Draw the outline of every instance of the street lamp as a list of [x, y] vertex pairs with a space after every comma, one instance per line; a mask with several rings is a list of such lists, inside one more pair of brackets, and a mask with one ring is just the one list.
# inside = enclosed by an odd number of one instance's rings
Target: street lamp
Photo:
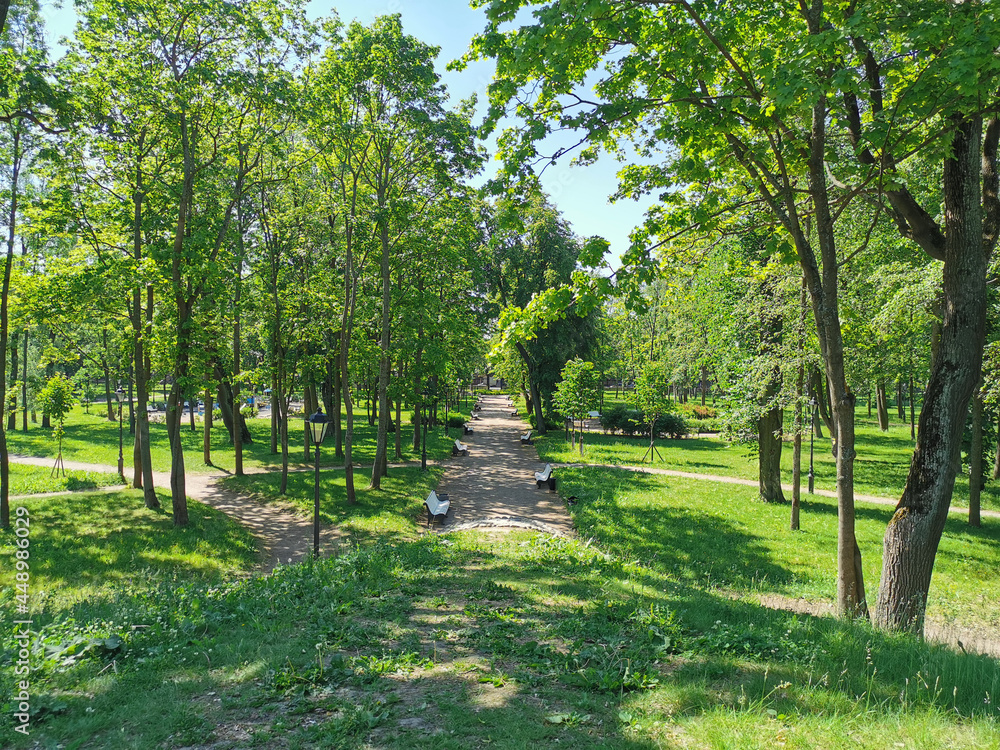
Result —
[[814, 439], [816, 428], [816, 413], [818, 404], [815, 398], [811, 398], [810, 403], [812, 415], [811, 422], [810, 445], [810, 464], [808, 478], [808, 492], [814, 495]]
[[319, 473], [320, 469], [320, 447], [325, 437], [328, 425], [328, 417], [320, 407], [317, 412], [307, 418], [310, 427], [312, 439], [316, 449], [315, 460], [314, 495], [314, 522], [313, 526], [314, 546], [314, 558], [318, 558], [319, 554], [320, 534], [319, 511], [320, 505]]
[[421, 403], [420, 407], [423, 415], [422, 426], [423, 433], [422, 440], [421, 463], [421, 471], [426, 471], [427, 467], [427, 453], [426, 449], [428, 422], [429, 421], [428, 414], [427, 403], [434, 394], [432, 390], [428, 388], [421, 392]]
[[123, 443], [122, 407], [123, 391], [120, 384], [116, 390], [118, 402], [119, 439], [118, 469], [118, 473], [123, 482], [125, 481], [124, 474]]

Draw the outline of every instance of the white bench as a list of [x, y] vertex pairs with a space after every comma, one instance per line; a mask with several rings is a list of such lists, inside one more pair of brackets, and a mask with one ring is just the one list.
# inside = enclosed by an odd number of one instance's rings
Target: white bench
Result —
[[590, 411], [587, 415], [589, 419], [598, 419], [602, 416], [601, 415], [599, 411]]
[[473, 434], [474, 430], [472, 426], [471, 427], [468, 423], [464, 423], [466, 424], [463, 424], [463, 430], [464, 430], [463, 434]]
[[461, 455], [466, 456], [468, 455], [468, 445], [464, 444], [460, 440], [456, 439], [453, 446], [452, 451], [453, 456]]
[[431, 526], [435, 518], [440, 518], [443, 523], [450, 508], [450, 502], [447, 494], [443, 493], [439, 496], [432, 489], [424, 503], [427, 509], [428, 515], [427, 525]]
[[550, 491], [554, 491], [556, 487], [556, 483], [551, 464], [546, 464], [546, 465], [543, 471], [534, 473], [537, 488], [542, 488], [543, 483], [547, 484]]
[[520, 437], [520, 441], [522, 445], [534, 445], [531, 439], [532, 431], [529, 431]]
[[518, 411], [516, 408], [510, 415], [511, 417], [515, 417], [518, 416]]

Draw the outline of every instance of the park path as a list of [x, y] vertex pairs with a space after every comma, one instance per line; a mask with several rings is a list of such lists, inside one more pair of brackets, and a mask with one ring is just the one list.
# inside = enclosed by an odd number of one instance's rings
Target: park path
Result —
[[[758, 480], [688, 472], [644, 466], [610, 464], [558, 463], [553, 467], [578, 468], [602, 468], [615, 469], [683, 478], [701, 481], [709, 481], [755, 487], [759, 484]], [[855, 493], [855, 501], [874, 504], [896, 506], [897, 499]], [[816, 488], [813, 494], [831, 498], [837, 498], [836, 492]], [[1000, 518], [1000, 511], [981, 509], [981, 516]], [[951, 505], [950, 512], [968, 512], [969, 509]], [[783, 489], [791, 498], [792, 488], [791, 484], [782, 484]], [[808, 495], [803, 484], [802, 497], [804, 500]]]
[[[312, 519], [291, 506], [285, 507], [271, 503], [262, 503], [224, 488], [218, 480], [229, 475], [225, 471], [205, 474], [187, 473], [186, 478], [186, 493], [189, 498], [202, 502], [226, 514], [244, 525], [258, 540], [261, 570], [268, 573], [278, 564], [289, 564], [303, 560], [312, 551], [313, 537]], [[116, 474], [117, 466], [84, 463], [66, 460], [64, 465], [67, 470], [86, 471]], [[327, 551], [341, 536], [336, 529], [321, 525], [320, 536], [321, 550]], [[51, 467], [54, 459], [11, 455], [10, 462]], [[169, 473], [153, 472], [154, 485], [158, 488], [169, 488]], [[265, 473], [267, 469], [249, 469], [246, 474]], [[103, 488], [100, 492], [124, 489], [119, 486]], [[65, 493], [45, 493], [53, 495]]]
[[444, 473], [436, 492], [449, 494], [451, 509], [443, 529], [449, 531], [477, 528], [528, 528], [555, 535], [575, 536], [572, 519], [558, 494], [536, 487], [534, 472], [543, 469], [534, 446], [520, 444], [520, 436], [530, 428], [520, 417], [512, 416], [514, 409], [505, 395], [480, 396], [479, 419], [468, 422], [475, 432], [460, 439], [469, 446], [469, 456], [456, 456], [442, 464]]

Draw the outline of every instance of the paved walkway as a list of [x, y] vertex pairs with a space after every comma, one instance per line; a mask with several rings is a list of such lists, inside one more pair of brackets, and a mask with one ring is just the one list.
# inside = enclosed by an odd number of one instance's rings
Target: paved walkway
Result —
[[530, 428], [520, 417], [511, 417], [513, 409], [506, 396], [480, 396], [480, 419], [471, 421], [474, 433], [460, 439], [469, 445], [469, 455], [456, 457], [444, 463], [444, 475], [436, 491], [449, 494], [451, 510], [443, 529], [447, 531], [486, 527], [499, 528], [528, 528], [556, 535], [575, 536], [571, 517], [558, 494], [536, 488], [534, 472], [544, 468], [534, 447], [520, 444], [520, 436]]

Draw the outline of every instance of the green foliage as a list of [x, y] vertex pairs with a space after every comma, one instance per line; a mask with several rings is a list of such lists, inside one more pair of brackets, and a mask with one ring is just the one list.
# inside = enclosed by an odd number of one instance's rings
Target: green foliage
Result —
[[661, 415], [670, 412], [673, 407], [670, 398], [670, 391], [671, 385], [669, 372], [663, 362], [649, 362], [644, 368], [636, 382], [633, 400], [637, 408], [641, 410], [650, 421], [654, 420]]
[[601, 386], [593, 363], [574, 358], [566, 363], [561, 372], [561, 381], [557, 384], [553, 398], [553, 407], [566, 419], [581, 420], [590, 412], [596, 410], [600, 402], [600, 392]]
[[66, 416], [76, 403], [75, 390], [72, 380], [61, 374], [57, 374], [46, 381], [44, 386], [37, 395], [38, 401], [44, 413], [57, 421], [60, 429]]

